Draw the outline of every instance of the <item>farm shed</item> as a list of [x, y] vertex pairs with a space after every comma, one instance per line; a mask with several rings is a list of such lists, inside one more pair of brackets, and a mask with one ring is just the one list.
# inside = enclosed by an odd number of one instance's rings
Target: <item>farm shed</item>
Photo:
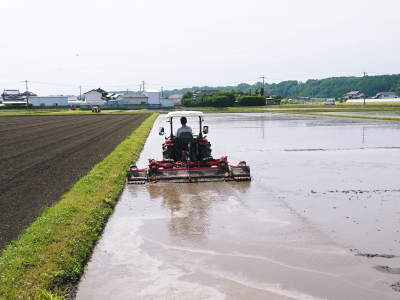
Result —
[[68, 96], [35, 96], [33, 97], [29, 97], [28, 99], [28, 103], [32, 105], [34, 107], [68, 107], [69, 105], [68, 101], [70, 97]]
[[108, 102], [106, 100], [107, 92], [99, 88], [98, 89], [94, 89], [87, 92], [83, 94], [83, 96], [85, 100], [85, 104], [92, 105], [100, 105], [105, 104]]
[[148, 97], [144, 95], [129, 94], [125, 94], [121, 96], [123, 100], [123, 104], [134, 104], [139, 105], [148, 104], [149, 97], [148, 99]]
[[161, 104], [160, 101], [160, 92], [158, 91], [146, 91], [141, 94], [144, 95], [148, 97], [148, 104]]

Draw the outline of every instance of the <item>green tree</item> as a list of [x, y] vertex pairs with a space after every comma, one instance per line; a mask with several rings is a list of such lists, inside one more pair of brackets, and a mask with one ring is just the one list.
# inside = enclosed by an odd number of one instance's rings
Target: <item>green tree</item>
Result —
[[188, 91], [184, 93], [182, 97], [182, 100], [186, 99], [190, 99], [193, 98], [193, 93], [190, 91]]

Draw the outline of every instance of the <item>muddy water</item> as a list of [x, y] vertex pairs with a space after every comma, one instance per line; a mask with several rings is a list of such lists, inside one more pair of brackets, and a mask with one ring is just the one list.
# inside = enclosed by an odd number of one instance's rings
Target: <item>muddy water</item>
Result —
[[[251, 166], [253, 181], [249, 183], [154, 184], [146, 185], [133, 185], [126, 187], [114, 214], [110, 220], [89, 264], [78, 290], [77, 299], [399, 299], [400, 293], [393, 290], [390, 286], [400, 280], [400, 275], [393, 271], [400, 267], [400, 210], [400, 124], [379, 121], [267, 114], [229, 114], [207, 115], [214, 156], [229, 154], [233, 163], [245, 159]], [[143, 166], [147, 157], [153, 156], [160, 157], [160, 139], [154, 127], [138, 165]], [[391, 258], [359, 256], [359, 254], [388, 254]]]

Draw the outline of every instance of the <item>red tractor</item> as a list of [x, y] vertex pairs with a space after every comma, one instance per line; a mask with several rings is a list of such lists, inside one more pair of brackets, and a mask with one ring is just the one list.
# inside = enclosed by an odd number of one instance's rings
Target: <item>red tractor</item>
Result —
[[[136, 165], [132, 165], [127, 173], [127, 179], [128, 183], [140, 183], [166, 181], [179, 182], [218, 181], [246, 181], [251, 180], [250, 169], [246, 162], [242, 161], [237, 165], [230, 165], [227, 156], [215, 159], [211, 156], [211, 145], [205, 136], [208, 132], [208, 126], [203, 126], [204, 116], [203, 112], [193, 111], [178, 111], [168, 113], [166, 117], [169, 127], [170, 134], [166, 138], [162, 145], [163, 155], [163, 161], [158, 161], [154, 159], [149, 159], [149, 164], [147, 168], [142, 169], [138, 169]], [[199, 126], [199, 131], [197, 135], [187, 132], [182, 132], [178, 137], [174, 135], [173, 119], [182, 117], [198, 118]], [[159, 135], [165, 135], [165, 130], [162, 126], [159, 131]]]

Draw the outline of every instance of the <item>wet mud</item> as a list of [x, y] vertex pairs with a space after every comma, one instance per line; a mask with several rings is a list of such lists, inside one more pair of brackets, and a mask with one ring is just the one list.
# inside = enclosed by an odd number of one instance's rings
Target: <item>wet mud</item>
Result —
[[[207, 116], [214, 156], [228, 155], [233, 163], [244, 160], [251, 166], [253, 180], [249, 182], [216, 182], [192, 184], [167, 184], [130, 185], [126, 187], [87, 268], [78, 289], [77, 299], [366, 299], [398, 299], [400, 236], [399, 216], [400, 124], [369, 120], [342, 119], [266, 113], [262, 114], [220, 114]], [[144, 166], [148, 157], [161, 158], [161, 139], [157, 134], [157, 128], [154, 128], [137, 165]], [[370, 258], [354, 254], [378, 254]]]
[[375, 269], [382, 272], [392, 274], [400, 274], [400, 268], [394, 268], [387, 266], [375, 266]]
[[391, 285], [391, 286], [393, 289], [394, 290], [397, 292], [400, 292], [400, 281], [398, 282], [397, 282]]

